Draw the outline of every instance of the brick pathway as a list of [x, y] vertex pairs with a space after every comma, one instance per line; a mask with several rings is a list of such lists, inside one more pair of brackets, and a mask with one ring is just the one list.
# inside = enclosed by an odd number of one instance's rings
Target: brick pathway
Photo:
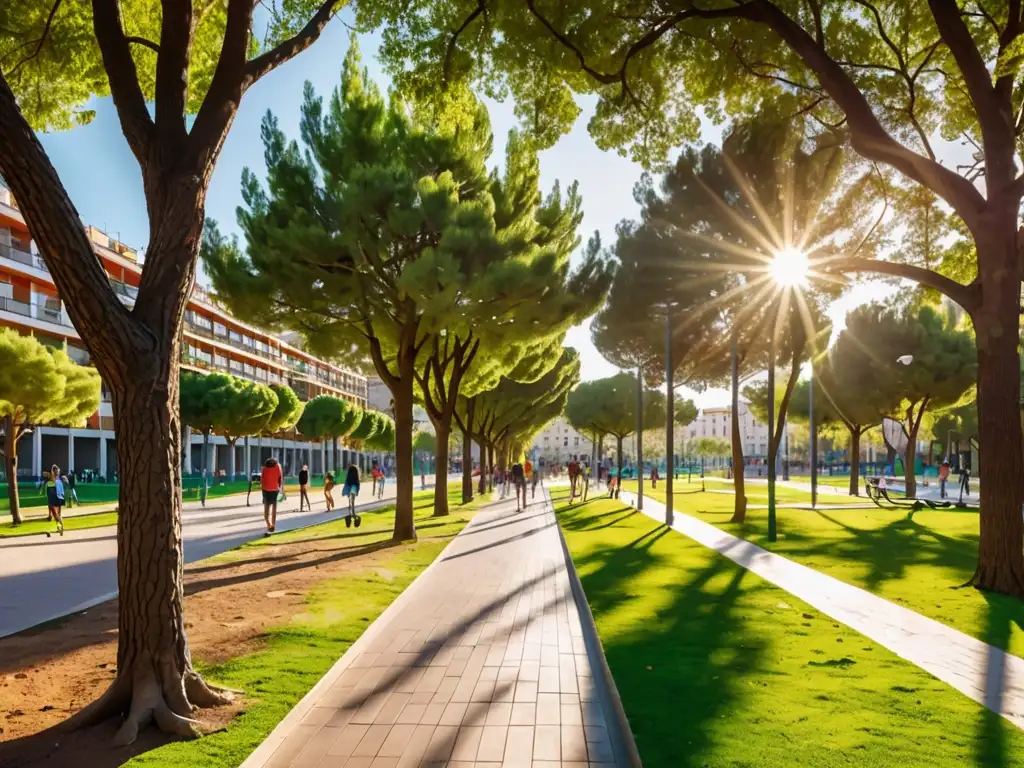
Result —
[[[674, 516], [674, 529], [753, 572], [838, 621], [882, 645], [1020, 727], [1024, 729], [1024, 660], [934, 620], [864, 590], [792, 561], [725, 532], [710, 524], [677, 511]], [[645, 495], [643, 513], [660, 522], [664, 521], [665, 505]], [[635, 503], [636, 494], [622, 492], [623, 501]]]
[[623, 743], [608, 697], [593, 679], [601, 660], [589, 657], [551, 504], [539, 500], [517, 515], [513, 502], [504, 502], [479, 513], [426, 572], [385, 612], [242, 766], [245, 768], [393, 768], [397, 766], [483, 766], [586, 767], [627, 765]]

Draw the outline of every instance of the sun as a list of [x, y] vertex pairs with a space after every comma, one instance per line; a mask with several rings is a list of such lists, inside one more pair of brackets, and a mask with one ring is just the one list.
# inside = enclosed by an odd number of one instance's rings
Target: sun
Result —
[[809, 263], [808, 255], [803, 251], [790, 245], [776, 252], [769, 268], [771, 276], [778, 285], [785, 287], [806, 287], [808, 283]]

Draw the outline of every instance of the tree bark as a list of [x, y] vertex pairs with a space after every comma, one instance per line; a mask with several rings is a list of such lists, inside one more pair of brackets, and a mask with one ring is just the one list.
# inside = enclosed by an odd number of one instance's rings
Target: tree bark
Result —
[[859, 469], [861, 429], [860, 426], [849, 428], [850, 475], [849, 490], [849, 495], [854, 496], [859, 495]]
[[463, 472], [462, 483], [462, 503], [466, 504], [472, 501], [474, 497], [474, 493], [472, 477], [472, 431], [474, 426], [475, 404], [474, 399], [469, 399], [467, 405], [467, 415], [465, 427], [462, 431], [463, 438], [462, 443]]
[[414, 478], [412, 435], [414, 426], [413, 415], [414, 398], [413, 389], [414, 380], [411, 374], [406, 375], [400, 374], [392, 391], [395, 422], [396, 471], [396, 507], [393, 540], [398, 542], [416, 539], [413, 502]]
[[983, 293], [983, 304], [972, 316], [976, 333], [978, 356], [978, 392], [979, 442], [984, 452], [980, 469], [980, 537], [977, 569], [973, 583], [980, 588], [1024, 597], [1024, 528], [1021, 511], [1024, 494], [1024, 446], [1022, 442], [1020, 411], [1019, 303], [1020, 286], [1016, 247], [1016, 211], [1014, 207], [1007, 211], [1001, 226], [992, 226], [993, 238], [986, 241], [976, 236], [979, 254], [979, 272]]
[[236, 448], [237, 438], [226, 438], [229, 449], [228, 465], [229, 477], [229, 482], [233, 482], [235, 478], [237, 466], [236, 463]]
[[442, 517], [449, 515], [448, 492], [448, 474], [449, 440], [451, 428], [450, 423], [444, 424], [438, 422], [434, 424], [435, 430], [435, 470], [434, 517]]
[[480, 457], [480, 471], [478, 487], [478, 493], [482, 495], [487, 489], [487, 479], [488, 475], [487, 468], [487, 450], [484, 439], [482, 436], [478, 440], [478, 446]]
[[487, 480], [488, 484], [488, 488], [492, 493], [494, 489], [493, 485], [494, 475], [493, 469], [495, 465], [495, 449], [493, 444], [488, 444], [487, 448], [488, 456], [488, 465], [489, 471]]
[[615, 488], [615, 498], [619, 498], [620, 494], [623, 477], [622, 473], [623, 469], [623, 438], [621, 435], [617, 437], [617, 480]]
[[5, 424], [4, 455], [5, 459], [5, 470], [8, 486], [8, 496], [13, 525], [17, 526], [22, 523], [17, 476], [17, 428], [14, 424], [12, 418], [9, 416], [4, 418]]
[[907, 410], [908, 430], [908, 444], [904, 458], [905, 497], [909, 499], [916, 498], [916, 443], [922, 417], [927, 405], [927, 397], [921, 404], [916, 414], [912, 404]]
[[734, 512], [730, 522], [741, 523], [745, 521], [747, 502], [745, 491], [744, 457], [738, 416], [739, 390], [738, 365], [736, 355], [735, 341], [734, 339], [733, 356], [733, 362], [731, 374], [732, 430], [732, 455], [734, 490]]

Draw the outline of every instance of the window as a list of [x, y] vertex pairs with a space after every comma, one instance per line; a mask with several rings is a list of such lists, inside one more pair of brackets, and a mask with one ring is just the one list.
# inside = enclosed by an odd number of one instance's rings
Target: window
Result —
[[712, 431], [712, 436], [717, 436], [717, 428], [713, 426]]
[[223, 336], [227, 336], [227, 329], [225, 325], [218, 322], [213, 322], [213, 330], [216, 335]]
[[765, 443], [761, 443], [760, 446], [760, 453], [765, 454], [767, 453], [767, 446]]
[[232, 342], [241, 343], [242, 339], [242, 335], [237, 331], [231, 330], [229, 333], [229, 337]]
[[578, 436], [574, 438], [574, 445], [577, 447], [579, 447], [580, 442], [580, 438]]
[[563, 447], [568, 447], [568, 438], [567, 436], [563, 438]]
[[197, 326], [208, 330], [212, 328], [212, 323], [210, 319], [193, 312], [191, 319], [192, 323]]
[[697, 432], [696, 429], [691, 429], [690, 434], [691, 438], [695, 438], [697, 436]]
[[218, 354], [215, 354], [214, 358], [214, 362], [216, 366], [223, 367], [227, 367], [228, 363], [228, 360], [226, 356]]

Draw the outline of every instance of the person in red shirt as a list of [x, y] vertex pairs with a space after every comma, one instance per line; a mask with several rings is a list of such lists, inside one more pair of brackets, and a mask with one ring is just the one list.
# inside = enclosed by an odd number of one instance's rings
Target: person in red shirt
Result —
[[283, 484], [283, 473], [277, 460], [272, 457], [266, 460], [261, 472], [261, 487], [263, 498], [265, 520], [267, 527], [267, 536], [275, 532], [278, 496]]

